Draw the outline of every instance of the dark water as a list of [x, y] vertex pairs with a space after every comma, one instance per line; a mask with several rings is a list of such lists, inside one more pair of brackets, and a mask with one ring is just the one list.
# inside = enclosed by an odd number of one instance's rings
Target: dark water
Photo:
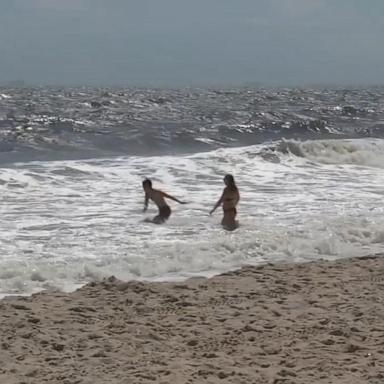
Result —
[[0, 89], [0, 163], [17, 161], [84, 158], [120, 155], [142, 155], [192, 153], [223, 147], [231, 147], [255, 144], [282, 139], [314, 139], [384, 137], [384, 88], [370, 89], [256, 89], [208, 90], [200, 89], [166, 90], [101, 88], [4, 88]]

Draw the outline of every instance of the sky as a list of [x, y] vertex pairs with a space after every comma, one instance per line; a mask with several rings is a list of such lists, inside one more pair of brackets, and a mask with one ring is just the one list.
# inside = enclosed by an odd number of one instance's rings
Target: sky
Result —
[[328, 85], [384, 85], [384, 0], [71, 0], [0, 0], [0, 84], [17, 81], [40, 85], [94, 85], [151, 86], [157, 87], [262, 85], [277, 86]]

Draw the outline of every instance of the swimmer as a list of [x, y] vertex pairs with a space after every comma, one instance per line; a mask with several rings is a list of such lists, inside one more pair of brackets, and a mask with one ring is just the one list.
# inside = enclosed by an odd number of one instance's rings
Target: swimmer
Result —
[[236, 220], [237, 211], [236, 207], [240, 199], [240, 195], [233, 176], [231, 174], [227, 174], [224, 178], [224, 182], [226, 186], [224, 189], [221, 197], [215, 205], [213, 209], [211, 210], [210, 215], [212, 215], [217, 208], [222, 204], [223, 210], [223, 218], [221, 223], [224, 229], [230, 230], [234, 230], [238, 227], [238, 223]]
[[173, 200], [181, 204], [186, 204], [186, 202], [181, 201], [174, 197], [162, 191], [154, 189], [152, 186], [152, 181], [149, 179], [145, 179], [142, 184], [145, 194], [144, 208], [143, 212], [147, 211], [149, 200], [152, 200], [157, 206], [159, 210], [158, 215], [153, 218], [150, 222], [157, 224], [161, 224], [165, 222], [169, 218], [171, 214], [171, 210], [167, 203], [166, 204], [165, 198]]

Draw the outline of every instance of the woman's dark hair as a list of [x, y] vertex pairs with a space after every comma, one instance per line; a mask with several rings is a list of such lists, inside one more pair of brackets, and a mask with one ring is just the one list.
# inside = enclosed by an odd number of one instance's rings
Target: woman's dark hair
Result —
[[151, 188], [152, 188], [152, 181], [150, 179], [146, 178], [142, 183], [143, 187], [147, 186]]
[[224, 178], [224, 180], [228, 183], [228, 187], [233, 190], [237, 190], [237, 188], [233, 175], [229, 174], [226, 174]]

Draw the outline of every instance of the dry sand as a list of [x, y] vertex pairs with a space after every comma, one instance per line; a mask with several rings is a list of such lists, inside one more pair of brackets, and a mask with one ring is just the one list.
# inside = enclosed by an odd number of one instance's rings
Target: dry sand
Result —
[[45, 292], [25, 298], [11, 298], [0, 301], [0, 384], [27, 383], [95, 384], [115, 383], [119, 384], [138, 383], [273, 383], [290, 384], [303, 383], [384, 384], [384, 256], [375, 256], [333, 262], [322, 261], [304, 264], [283, 264], [248, 267], [210, 279], [198, 278], [182, 283], [156, 283], [122, 282], [112, 278], [99, 283], [92, 283], [73, 293]]

